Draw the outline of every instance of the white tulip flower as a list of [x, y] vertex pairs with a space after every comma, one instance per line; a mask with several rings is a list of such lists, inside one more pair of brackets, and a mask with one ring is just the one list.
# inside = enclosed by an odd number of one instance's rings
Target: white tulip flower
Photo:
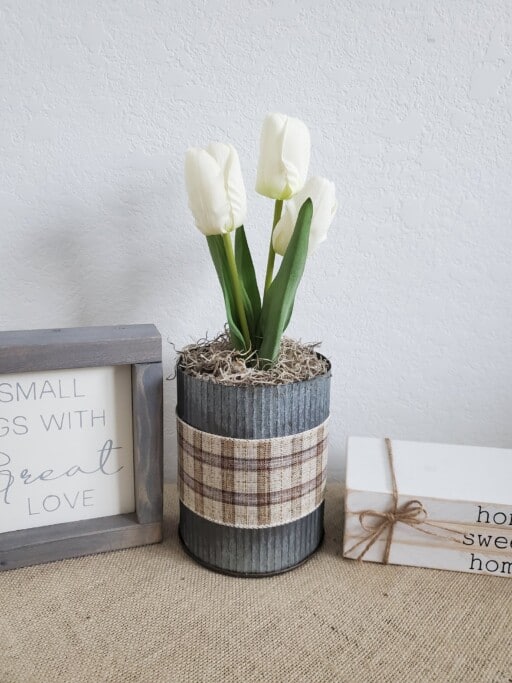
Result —
[[307, 182], [303, 189], [289, 200], [285, 206], [285, 211], [275, 228], [273, 234], [273, 247], [275, 252], [283, 256], [286, 251], [295, 227], [299, 211], [306, 198], [311, 198], [313, 205], [313, 213], [308, 250], [308, 255], [312, 253], [317, 246], [324, 241], [337, 209], [334, 183], [322, 177], [312, 177]]
[[259, 159], [257, 172], [256, 191], [260, 194], [278, 200], [289, 199], [303, 187], [307, 177], [310, 155], [311, 142], [308, 128], [301, 120], [278, 113], [274, 113], [266, 116], [264, 120], [261, 134]]
[[185, 163], [185, 178], [190, 207], [197, 227], [204, 235], [226, 234], [238, 228], [245, 222], [247, 210], [246, 193], [237, 152], [232, 145], [220, 143], [211, 143], [206, 150], [198, 147], [191, 148], [187, 151]]

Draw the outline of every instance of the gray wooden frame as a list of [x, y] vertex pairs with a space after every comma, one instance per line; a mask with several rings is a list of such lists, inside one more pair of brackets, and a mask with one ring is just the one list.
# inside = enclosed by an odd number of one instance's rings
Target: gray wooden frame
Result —
[[163, 500], [163, 388], [161, 336], [154, 325], [130, 325], [120, 326], [90, 327], [44, 330], [0, 332], [0, 374], [97, 366], [132, 365], [132, 393], [135, 512], [131, 513], [0, 533], [0, 571], [46, 562], [159, 542], [162, 538]]

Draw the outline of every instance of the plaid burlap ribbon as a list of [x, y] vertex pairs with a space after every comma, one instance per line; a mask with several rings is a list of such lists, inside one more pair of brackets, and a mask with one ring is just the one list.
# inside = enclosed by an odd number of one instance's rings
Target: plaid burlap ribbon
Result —
[[291, 522], [312, 512], [324, 501], [327, 455], [327, 421], [310, 430], [290, 436], [267, 439], [237, 439], [220, 436], [198, 430], [177, 418], [178, 444], [178, 467], [180, 499], [186, 507], [199, 515], [216, 523], [245, 528], [271, 527]]

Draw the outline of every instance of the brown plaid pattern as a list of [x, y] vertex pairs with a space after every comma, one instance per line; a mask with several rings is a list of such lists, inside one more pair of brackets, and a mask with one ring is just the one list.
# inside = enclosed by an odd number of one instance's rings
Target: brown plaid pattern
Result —
[[312, 512], [324, 501], [327, 455], [327, 420], [317, 427], [295, 435], [270, 439], [236, 439], [216, 435], [198, 430], [177, 418], [178, 448], [178, 471], [180, 499], [189, 509], [214, 522], [231, 526], [251, 528], [276, 526], [296, 520]]

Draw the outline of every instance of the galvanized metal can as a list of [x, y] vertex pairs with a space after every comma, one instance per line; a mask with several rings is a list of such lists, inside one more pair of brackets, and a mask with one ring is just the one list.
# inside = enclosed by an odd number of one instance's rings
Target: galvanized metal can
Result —
[[[215, 383], [186, 374], [177, 364], [177, 416], [183, 422], [199, 431], [235, 439], [272, 439], [300, 434], [323, 424], [329, 416], [331, 371], [310, 380], [275, 386], [232, 386]], [[240, 528], [236, 526], [216, 523], [192, 510], [180, 500], [180, 514], [179, 531], [181, 540], [187, 552], [200, 563], [221, 573], [250, 577], [267, 576], [287, 571], [301, 564], [315, 552], [323, 539], [323, 502], [310, 513], [289, 523], [257, 528]]]

